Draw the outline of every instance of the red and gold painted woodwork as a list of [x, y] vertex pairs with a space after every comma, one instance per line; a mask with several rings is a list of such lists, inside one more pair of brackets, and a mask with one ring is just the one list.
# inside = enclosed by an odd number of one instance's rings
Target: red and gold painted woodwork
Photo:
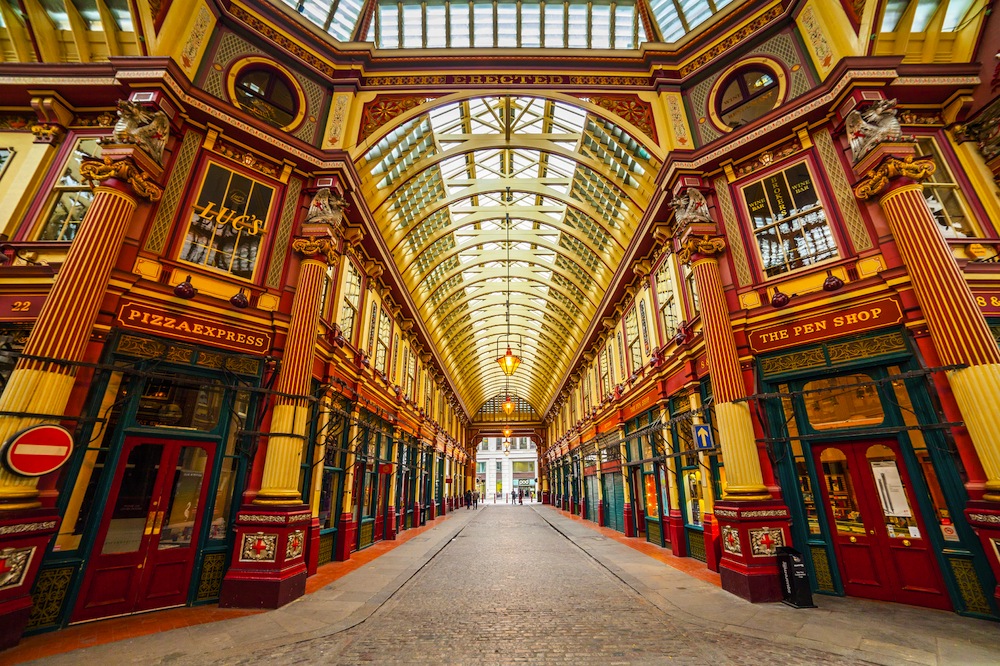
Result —
[[976, 301], [935, 221], [923, 195], [920, 182], [932, 175], [935, 167], [931, 159], [914, 159], [913, 147], [890, 144], [879, 147], [857, 167], [858, 172], [868, 168], [866, 175], [855, 187], [855, 195], [864, 200], [877, 198], [894, 235], [900, 256], [908, 268], [916, 295], [940, 360], [943, 364], [970, 366], [949, 373], [948, 380], [986, 475], [984, 500], [1000, 502], [1000, 432], [995, 427], [993, 415], [1000, 412], [1000, 352]]
[[[313, 518], [310, 508], [303, 504], [298, 484], [304, 442], [309, 433], [310, 390], [324, 281], [328, 261], [335, 258], [332, 239], [299, 238], [293, 242], [292, 248], [303, 255], [278, 380], [270, 428], [271, 434], [266, 447], [261, 487], [250, 505], [244, 506], [236, 517], [236, 545], [231, 566], [224, 578], [220, 596], [220, 606], [276, 608], [304, 595], [307, 572], [306, 559], [302, 555]], [[261, 557], [257, 545], [272, 541], [278, 556]], [[282, 528], [266, 533], [260, 532], [262, 522], [277, 522], [279, 518], [286, 518]], [[298, 557], [281, 557], [282, 553], [295, 551], [291, 543], [299, 538]], [[301, 524], [298, 532], [292, 527]]]
[[[151, 179], [160, 176], [161, 170], [136, 148], [118, 149], [108, 146], [104, 161], [85, 161], [81, 167], [82, 176], [104, 183], [95, 189], [94, 198], [80, 226], [55, 283], [41, 309], [23, 353], [0, 396], [0, 413], [33, 415], [0, 417], [0, 441], [45, 419], [34, 415], [62, 416], [69, 403], [76, 376], [75, 363], [83, 359], [112, 270], [137, 203], [135, 194], [155, 202], [163, 192]], [[0, 570], [5, 571], [0, 589], [0, 649], [16, 644], [27, 622], [31, 607], [30, 590], [49, 540], [61, 521], [53, 506], [41, 507], [37, 485], [39, 477], [22, 477], [0, 469]]]

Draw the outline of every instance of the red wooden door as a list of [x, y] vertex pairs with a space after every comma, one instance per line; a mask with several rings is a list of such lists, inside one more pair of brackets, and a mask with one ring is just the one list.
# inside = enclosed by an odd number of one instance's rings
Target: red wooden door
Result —
[[827, 515], [832, 532], [840, 570], [846, 593], [850, 595], [944, 609], [952, 607], [907, 474], [897, 443], [893, 439], [842, 444], [822, 444], [815, 447]]
[[125, 440], [119, 464], [72, 618], [74, 622], [184, 604], [186, 600], [208, 488], [214, 444], [143, 437], [131, 437]]

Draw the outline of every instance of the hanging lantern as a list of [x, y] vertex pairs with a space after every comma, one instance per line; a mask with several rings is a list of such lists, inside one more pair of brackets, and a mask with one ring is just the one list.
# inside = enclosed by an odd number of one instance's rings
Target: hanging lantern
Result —
[[511, 415], [514, 409], [514, 404], [512, 400], [509, 395], [505, 399], [504, 403], [502, 405], [503, 410], [508, 416]]
[[512, 430], [509, 426], [505, 426], [502, 431], [505, 438], [510, 438], [512, 434]]
[[505, 375], [511, 377], [521, 363], [521, 358], [513, 354], [511, 347], [508, 346], [505, 354], [498, 358], [497, 361]]

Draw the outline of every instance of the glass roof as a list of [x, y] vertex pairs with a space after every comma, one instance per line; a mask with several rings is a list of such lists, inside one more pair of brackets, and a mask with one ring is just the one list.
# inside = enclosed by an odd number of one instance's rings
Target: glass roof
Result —
[[339, 41], [366, 41], [384, 49], [461, 48], [547, 48], [636, 49], [644, 42], [675, 42], [703, 24], [734, 0], [464, 0], [281, 0]]
[[568, 103], [535, 97], [492, 96], [442, 104], [388, 132], [357, 163], [366, 196], [399, 271], [444, 366], [466, 404], [475, 411], [490, 398], [507, 393], [508, 382], [495, 360], [506, 348], [508, 298], [515, 352], [523, 364], [509, 380], [510, 395], [525, 399], [540, 413], [549, 403], [561, 377], [565, 376], [653, 193], [653, 178], [661, 164], [630, 133], [603, 117]]

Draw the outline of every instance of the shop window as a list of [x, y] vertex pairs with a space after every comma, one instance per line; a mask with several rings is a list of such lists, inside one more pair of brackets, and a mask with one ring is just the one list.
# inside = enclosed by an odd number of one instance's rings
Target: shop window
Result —
[[677, 301], [672, 259], [668, 258], [660, 264], [655, 277], [657, 304], [659, 311], [665, 340], [668, 341], [675, 337], [680, 321], [680, 313]]
[[15, 154], [14, 148], [4, 147], [0, 147], [0, 177], [1, 179], [6, 169], [11, 162]]
[[393, 336], [393, 356], [391, 376], [393, 382], [398, 384], [400, 368], [399, 364], [400, 354], [400, 344], [399, 335], [397, 334]]
[[636, 308], [632, 308], [626, 315], [625, 321], [626, 335], [626, 343], [628, 350], [629, 365], [631, 372], [635, 373], [642, 367], [643, 363], [642, 351], [641, 351], [637, 318], [636, 313]]
[[49, 204], [36, 238], [42, 241], [70, 241], [74, 238], [83, 219], [93, 199], [93, 193], [85, 179], [80, 175], [80, 166], [84, 160], [98, 158], [100, 154], [100, 146], [96, 137], [78, 138], [71, 149], [58, 179], [54, 184]]
[[728, 77], [720, 88], [721, 92], [716, 99], [716, 111], [723, 124], [733, 129], [743, 126], [764, 115], [780, 104], [779, 93], [778, 74], [760, 65], [739, 69]]
[[871, 445], [866, 450], [866, 457], [874, 479], [883, 516], [882, 518], [887, 534], [891, 539], [914, 538], [925, 538], [920, 532], [918, 524], [909, 501], [909, 497], [898, 467], [899, 462], [891, 449], [883, 445]]
[[380, 309], [375, 355], [375, 369], [380, 372], [387, 373], [387, 365], [391, 335], [392, 322], [390, 317], [384, 309]]
[[923, 182], [923, 194], [942, 233], [947, 238], [957, 238], [976, 237], [981, 235], [975, 226], [969, 213], [967, 204], [956, 181], [937, 147], [935, 141], [928, 137], [917, 138], [919, 154], [932, 158], [936, 168], [930, 179]]
[[373, 355], [375, 341], [377, 321], [378, 307], [376, 303], [372, 303], [368, 331], [367, 351], [369, 356]]
[[341, 263], [344, 267], [344, 294], [339, 323], [342, 333], [352, 345], [355, 341], [358, 313], [360, 309], [361, 279], [360, 274], [353, 262], [348, 257]]
[[690, 300], [691, 308], [692, 313], [700, 313], [700, 298], [697, 287], [697, 282], [693, 271], [687, 270], [686, 273], [685, 282]]
[[257, 264], [258, 255], [275, 192], [274, 188], [214, 163], [209, 163], [196, 203], [193, 207], [188, 229], [179, 259], [250, 280]]
[[617, 349], [617, 353], [619, 364], [619, 368], [620, 372], [619, 376], [623, 381], [628, 374], [625, 365], [625, 357], [624, 353], [622, 332], [620, 330], [616, 332]]
[[742, 188], [765, 275], [771, 277], [839, 256], [838, 250], [824, 210], [806, 163], [801, 162]]
[[651, 473], [647, 474], [643, 474], [644, 483], [645, 505], [645, 513], [648, 518], [659, 518], [659, 512], [658, 494], [656, 488], [656, 476]]
[[803, 389], [807, 419], [812, 428], [821, 431], [844, 428], [850, 428], [879, 425], [884, 421], [884, 412], [878, 392], [870, 376], [863, 374], [851, 374], [832, 378], [821, 379], [807, 382]]
[[232, 91], [234, 102], [244, 110], [265, 122], [277, 128], [288, 128], [294, 125], [298, 118], [301, 99], [296, 86], [286, 74], [266, 65], [252, 65], [241, 69], [236, 73]]
[[240, 455], [239, 442], [241, 431], [246, 426], [250, 404], [250, 392], [242, 391], [236, 395], [232, 410], [218, 482], [215, 492], [209, 538], [213, 540], [221, 541], [226, 539], [228, 527], [233, 507], [233, 501], [238, 479]]
[[864, 522], [859, 503], [856, 496], [854, 482], [844, 453], [838, 449], [830, 447], [822, 451], [820, 459], [830, 501], [831, 510], [837, 532], [841, 534], [865, 534]]
[[145, 386], [135, 418], [137, 425], [148, 427], [180, 428], [207, 431], [213, 430], [219, 422], [224, 388], [216, 382], [200, 384], [183, 384], [171, 378], [169, 379], [151, 379]]

